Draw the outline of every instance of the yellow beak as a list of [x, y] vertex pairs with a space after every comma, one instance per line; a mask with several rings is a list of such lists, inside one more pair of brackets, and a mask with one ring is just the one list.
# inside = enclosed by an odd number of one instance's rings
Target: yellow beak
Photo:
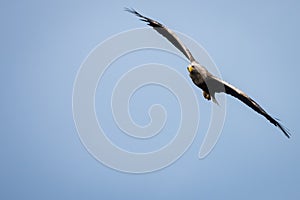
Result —
[[191, 73], [193, 69], [193, 68], [190, 64], [188, 67], [188, 71]]

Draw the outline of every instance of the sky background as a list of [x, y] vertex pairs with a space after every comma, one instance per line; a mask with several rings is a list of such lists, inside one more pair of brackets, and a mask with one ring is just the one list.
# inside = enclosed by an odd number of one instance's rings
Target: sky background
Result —
[[[0, 1], [1, 43], [0, 51], [1, 123], [1, 131], [0, 199], [184, 199], [300, 199], [300, 170], [299, 104], [298, 75], [300, 71], [300, 39], [299, 15], [300, 5], [299, 1], [251, 1], [247, 2], [235, 1], [180, 1], [110, 1], [106, 3], [96, 1]], [[238, 101], [232, 98], [227, 98], [227, 115], [221, 137], [211, 154], [203, 160], [198, 159], [199, 147], [203, 140], [210, 103], [203, 99], [201, 91], [194, 87], [198, 94], [203, 127], [200, 127], [194, 142], [185, 154], [171, 166], [152, 173], [138, 175], [119, 172], [106, 167], [91, 156], [80, 141], [74, 123], [72, 113], [72, 93], [74, 80], [82, 62], [94, 47], [112, 35], [128, 30], [146, 26], [134, 17], [123, 11], [124, 7], [133, 7], [145, 15], [160, 21], [169, 27], [191, 37], [206, 49], [220, 70], [223, 78], [246, 92], [264, 107], [272, 116], [280, 118], [283, 124], [290, 129], [292, 136], [289, 140], [275, 127]], [[142, 103], [143, 95], [151, 93], [147, 99], [154, 102], [161, 99], [173, 116], [163, 131], [167, 138], [172, 138], [176, 117], [179, 111], [172, 95], [165, 95], [162, 89], [153, 87], [136, 93], [136, 102], [143, 108], [149, 106]], [[131, 60], [142, 62], [160, 61], [174, 67], [188, 79], [186, 70], [187, 62], [179, 59], [173, 59], [166, 53], [144, 51], [130, 55]], [[133, 106], [131, 111], [134, 119], [141, 124], [148, 122], [146, 113]], [[119, 72], [116, 65], [128, 64], [127, 59], [121, 59], [112, 66], [111, 72]], [[101, 98], [97, 92], [97, 109], [101, 110]], [[108, 130], [116, 128], [114, 123], [104, 125]], [[109, 80], [104, 91], [110, 91]], [[98, 112], [102, 117], [111, 114]], [[156, 146], [162, 145], [162, 141], [157, 141]]]

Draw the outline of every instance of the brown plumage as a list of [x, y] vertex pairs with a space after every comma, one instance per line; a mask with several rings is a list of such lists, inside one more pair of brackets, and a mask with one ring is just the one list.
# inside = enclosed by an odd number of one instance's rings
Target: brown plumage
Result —
[[133, 9], [126, 8], [125, 10], [138, 16], [141, 20], [145, 22], [163, 36], [174, 45], [177, 49], [181, 51], [190, 62], [190, 64], [187, 68], [190, 74], [189, 74], [194, 84], [203, 90], [203, 95], [205, 99], [210, 100], [216, 103], [215, 94], [223, 92], [232, 96], [238, 99], [247, 105], [255, 111], [263, 116], [274, 125], [278, 127], [286, 136], [286, 137], [290, 138], [290, 134], [287, 129], [282, 126], [279, 122], [272, 117], [257, 103], [251, 98], [243, 92], [230, 84], [214, 76], [203, 66], [198, 63], [194, 58], [187, 47], [183, 44], [175, 33], [160, 23], [154, 20], [144, 16], [139, 13]]

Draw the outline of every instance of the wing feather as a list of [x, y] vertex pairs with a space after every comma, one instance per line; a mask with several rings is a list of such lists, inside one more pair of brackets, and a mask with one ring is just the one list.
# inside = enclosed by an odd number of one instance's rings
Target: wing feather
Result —
[[258, 113], [262, 115], [273, 124], [279, 128], [280, 128], [283, 133], [289, 138], [290, 138], [290, 134], [286, 128], [276, 120], [272, 117], [256, 102], [246, 94], [242, 91], [230, 84], [216, 77], [212, 76], [207, 81], [208, 87], [213, 89], [216, 93], [224, 92], [238, 99], [247, 105], [251, 108]]
[[133, 9], [125, 8], [125, 11], [127, 11], [131, 13], [136, 15], [136, 16], [140, 17], [140, 20], [145, 22], [150, 26], [152, 27], [159, 33], [163, 36], [169, 41], [180, 51], [184, 54], [187, 59], [191, 62], [195, 61], [194, 57], [192, 55], [189, 50], [172, 30], [169, 29], [160, 23], [154, 20], [144, 16], [139, 13], [135, 10]]

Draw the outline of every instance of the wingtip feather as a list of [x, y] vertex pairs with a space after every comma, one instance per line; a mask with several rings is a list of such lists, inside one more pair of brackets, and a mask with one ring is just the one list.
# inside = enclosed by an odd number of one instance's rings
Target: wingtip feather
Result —
[[289, 130], [281, 124], [278, 122], [277, 122], [276, 126], [278, 126], [285, 135], [286, 137], [290, 139], [291, 135]]

